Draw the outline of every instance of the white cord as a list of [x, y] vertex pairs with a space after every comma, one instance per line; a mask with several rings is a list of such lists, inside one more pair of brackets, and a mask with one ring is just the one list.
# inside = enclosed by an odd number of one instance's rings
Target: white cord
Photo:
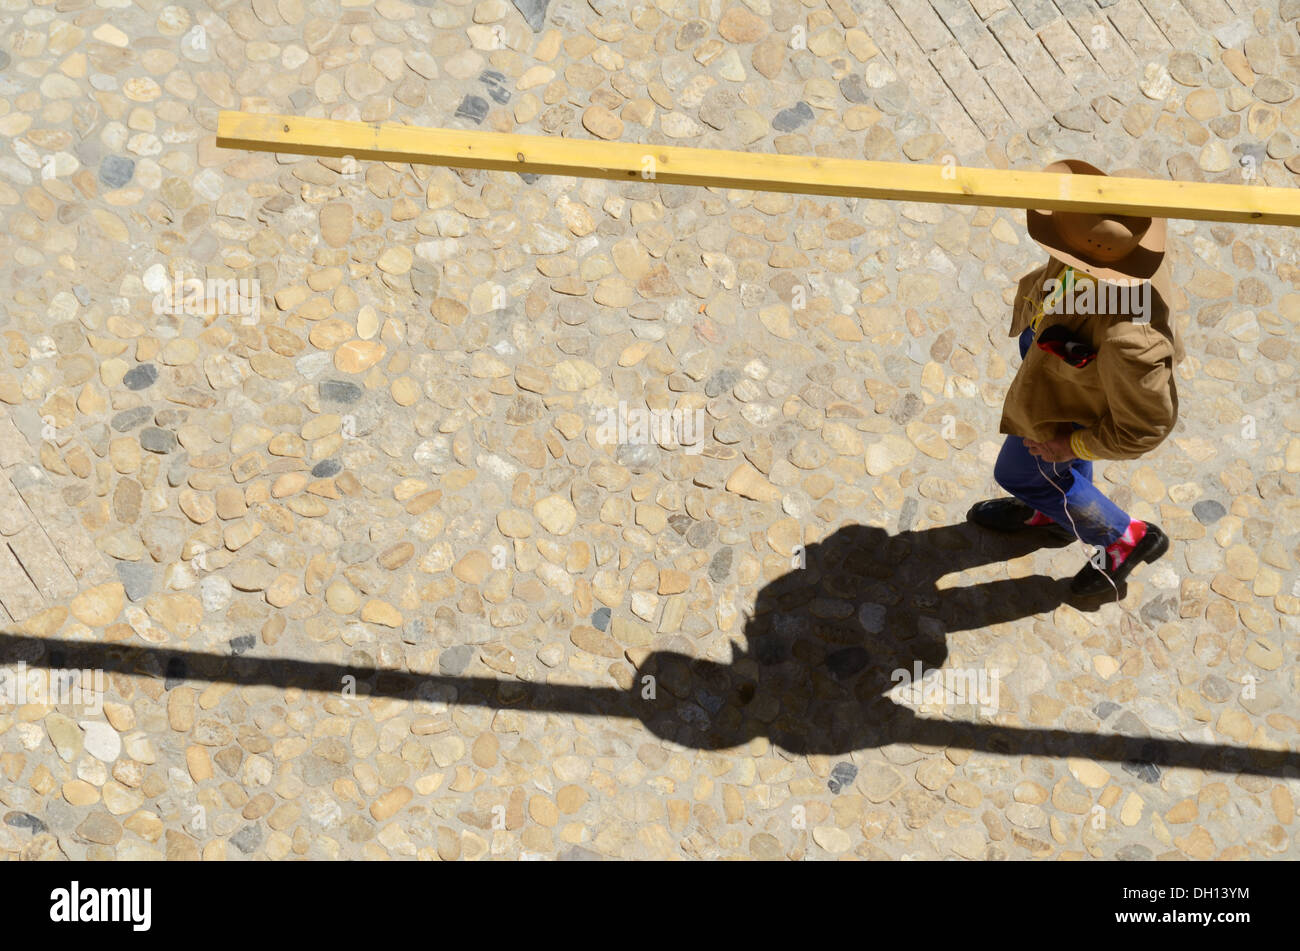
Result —
[[[1068, 498], [1065, 490], [1042, 469], [1040, 461], [1035, 457], [1037, 467], [1041, 475], [1055, 487], [1062, 495], [1064, 512], [1069, 520], [1071, 529], [1079, 542], [1085, 546], [1089, 545], [1082, 538], [1068, 509]], [[1115, 603], [1123, 610], [1118, 587], [1114, 580], [1106, 570], [1101, 570], [1103, 575], [1111, 585], [1115, 592], [1116, 598]], [[1106, 561], [1106, 550], [1102, 548], [1103, 561]], [[1053, 472], [1056, 473], [1055, 462], [1051, 462]], [[1105, 567], [1110, 568], [1109, 563]]]

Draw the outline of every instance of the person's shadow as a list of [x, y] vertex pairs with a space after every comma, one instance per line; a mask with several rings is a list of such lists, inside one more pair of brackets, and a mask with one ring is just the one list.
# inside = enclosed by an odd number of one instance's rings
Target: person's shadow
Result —
[[[161, 679], [165, 691], [192, 681], [274, 685], [324, 693], [405, 699], [410, 701], [637, 720], [658, 736], [690, 749], [732, 748], [762, 735], [791, 754], [842, 754], [899, 742], [1004, 755], [1071, 756], [1117, 763], [1146, 781], [1156, 781], [1161, 766], [1284, 777], [1300, 777], [1300, 753], [1293, 749], [1264, 749], [1105, 732], [1105, 721], [1119, 707], [1099, 704], [1097, 732], [1004, 726], [978, 719], [990, 696], [966, 674], [965, 708], [946, 709], [944, 716], [919, 716], [887, 695], [896, 685], [945, 666], [950, 632], [981, 629], [1051, 611], [1067, 600], [1068, 582], [1039, 575], [969, 584], [939, 584], [944, 576], [1022, 556], [1051, 542], [1040, 534], [998, 536], [964, 524], [889, 535], [884, 529], [852, 525], [807, 548], [804, 565], [774, 579], [760, 591], [741, 646], [730, 663], [722, 664], [671, 651], [653, 651], [639, 663], [631, 688], [544, 683], [499, 677], [416, 673], [370, 666], [263, 656], [256, 645], [221, 654], [133, 644], [74, 641], [0, 632], [0, 660], [56, 669], [87, 668]], [[1095, 609], [1104, 598], [1069, 602], [1081, 610]]]
[[[770, 582], [759, 593], [744, 631], [746, 642], [726, 665], [669, 652], [654, 652], [639, 668], [637, 684], [653, 686], [657, 701], [642, 719], [655, 734], [696, 749], [731, 747], [763, 734], [786, 751], [799, 754], [835, 754], [902, 741], [920, 742], [919, 733], [935, 733], [909, 709], [885, 695], [896, 686], [920, 682], [925, 696], [934, 697], [937, 687], [926, 687], [947, 660], [949, 632], [984, 628], [1056, 609], [1069, 594], [1065, 581], [1038, 575], [939, 589], [943, 576], [1024, 555], [1044, 545], [1043, 535], [989, 536], [966, 524], [889, 534], [880, 528], [851, 524], [806, 549], [804, 564]], [[965, 671], [952, 680], [970, 714], [990, 706], [990, 691], [1001, 686], [997, 671]]]

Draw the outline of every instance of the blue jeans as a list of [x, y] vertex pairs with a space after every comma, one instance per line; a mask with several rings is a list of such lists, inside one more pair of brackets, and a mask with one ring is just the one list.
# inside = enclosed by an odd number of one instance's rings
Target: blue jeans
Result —
[[[1100, 492], [1092, 482], [1092, 462], [1075, 458], [1067, 463], [1049, 463], [1031, 455], [1020, 437], [1008, 435], [995, 465], [994, 477], [998, 484], [1011, 495], [1070, 530], [1072, 519], [1074, 531], [1086, 544], [1106, 547], [1122, 536], [1130, 522], [1129, 516]], [[1022, 360], [1034, 340], [1034, 331], [1029, 327], [1018, 339]]]

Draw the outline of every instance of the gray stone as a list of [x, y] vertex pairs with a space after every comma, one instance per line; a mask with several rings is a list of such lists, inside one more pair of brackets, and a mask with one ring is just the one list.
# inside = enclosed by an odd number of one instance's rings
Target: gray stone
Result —
[[405, 622], [402, 633], [402, 639], [404, 643], [415, 645], [427, 643], [430, 639], [432, 632], [430, 622], [425, 617], [415, 617]]
[[512, 0], [514, 5], [534, 32], [540, 32], [543, 27], [549, 0]]
[[827, 784], [832, 794], [837, 794], [845, 787], [851, 784], [857, 776], [858, 768], [850, 762], [841, 762], [834, 766]]
[[35, 835], [45, 832], [47, 827], [40, 819], [28, 813], [19, 811], [11, 811], [4, 816], [4, 824], [17, 828], [24, 829]]
[[254, 823], [243, 827], [230, 838], [230, 844], [245, 854], [251, 854], [260, 846], [263, 836], [260, 826]]
[[137, 366], [126, 372], [121, 381], [130, 390], [141, 390], [147, 388], [155, 383], [158, 377], [158, 370], [155, 364], [145, 363]]
[[441, 651], [438, 659], [440, 672], [445, 675], [452, 676], [458, 676], [465, 670], [473, 659], [476, 650], [470, 645], [456, 645]]
[[318, 384], [318, 391], [321, 399], [332, 402], [347, 403], [356, 402], [364, 392], [360, 386], [352, 382], [336, 380], [326, 380]]
[[708, 566], [709, 579], [715, 583], [724, 583], [730, 575], [732, 569], [734, 553], [732, 548], [725, 547], [720, 549], [715, 553]]
[[849, 102], [860, 104], [868, 103], [871, 98], [871, 91], [866, 85], [861, 75], [854, 72], [842, 78], [839, 84], [841, 92]]
[[119, 412], [111, 419], [111, 425], [114, 430], [121, 432], [125, 432], [143, 424], [153, 418], [153, 409], [149, 406], [140, 406]]
[[120, 188], [126, 185], [133, 176], [135, 165], [134, 160], [116, 155], [110, 155], [105, 158], [100, 167], [99, 177], [102, 182], [111, 188]]
[[898, 531], [903, 532], [910, 531], [914, 521], [918, 508], [918, 501], [913, 497], [909, 497], [904, 499], [899, 515]]
[[236, 637], [231, 639], [229, 643], [231, 654], [237, 656], [242, 655], [256, 646], [257, 639], [255, 635], [250, 634]]
[[781, 132], [791, 132], [811, 121], [814, 117], [813, 111], [807, 103], [800, 101], [793, 106], [778, 112], [772, 121], [773, 128]]
[[1119, 705], [1111, 701], [1101, 701], [1092, 708], [1094, 713], [1099, 719], [1104, 720], [1112, 714], [1120, 709]]
[[889, 413], [891, 420], [900, 426], [904, 425], [913, 418], [924, 408], [924, 404], [919, 396], [912, 392], [908, 392], [894, 404]]
[[1202, 695], [1212, 702], [1220, 703], [1229, 700], [1233, 693], [1233, 689], [1226, 680], [1218, 675], [1210, 673], [1201, 682], [1201, 689]]
[[126, 595], [131, 601], [139, 601], [148, 595], [152, 589], [155, 573], [154, 565], [149, 562], [136, 562], [118, 561], [115, 566], [119, 577], [124, 587]]
[[593, 612], [591, 620], [592, 626], [603, 632], [608, 630], [611, 618], [611, 610], [607, 607], [602, 607]]
[[700, 549], [707, 548], [716, 538], [718, 530], [716, 523], [709, 521], [698, 521], [686, 532], [686, 540], [693, 548]]
[[489, 108], [487, 101], [477, 96], [467, 95], [462, 101], [455, 112], [455, 117], [469, 120], [479, 125], [487, 115]]
[[730, 368], [718, 370], [705, 382], [705, 395], [710, 398], [716, 397], [732, 388], [740, 377], [739, 371]]
[[176, 448], [177, 442], [176, 437], [171, 431], [155, 426], [150, 426], [141, 431], [140, 438], [140, 444], [145, 450], [160, 454], [166, 454], [171, 452]]
[[512, 96], [506, 87], [507, 79], [505, 75], [495, 70], [485, 70], [479, 77], [480, 82], [484, 84], [490, 97], [499, 104], [507, 104]]
[[1214, 523], [1226, 514], [1226, 509], [1222, 503], [1211, 499], [1204, 499], [1194, 503], [1192, 510], [1197, 520], [1206, 525]]
[[316, 478], [328, 478], [336, 475], [342, 471], [342, 466], [336, 459], [326, 459], [316, 464], [311, 471], [311, 475]]

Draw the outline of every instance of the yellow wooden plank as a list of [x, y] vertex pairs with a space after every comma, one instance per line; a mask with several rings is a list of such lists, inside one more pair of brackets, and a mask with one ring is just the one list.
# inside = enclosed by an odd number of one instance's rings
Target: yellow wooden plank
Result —
[[422, 127], [223, 111], [218, 118], [218, 145], [226, 148], [327, 156], [350, 155], [358, 159], [622, 180], [648, 179], [663, 183], [765, 191], [971, 205], [1116, 213], [1171, 218], [1281, 225], [1300, 225], [1300, 189], [969, 168], [955, 165], [883, 162], [823, 157], [811, 157]]

